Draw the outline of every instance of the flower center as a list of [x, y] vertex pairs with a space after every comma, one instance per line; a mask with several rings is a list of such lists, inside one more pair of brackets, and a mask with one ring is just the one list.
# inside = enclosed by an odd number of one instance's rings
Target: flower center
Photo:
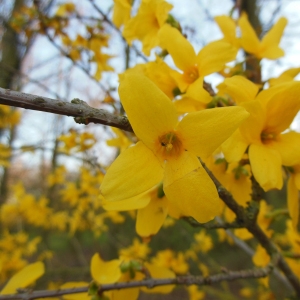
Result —
[[169, 132], [159, 137], [158, 142], [158, 153], [165, 159], [172, 157], [178, 157], [183, 150], [183, 147], [177, 133], [173, 132]]
[[190, 84], [192, 83], [199, 78], [199, 74], [197, 66], [194, 66], [188, 69], [189, 70], [184, 71], [183, 76], [185, 81]]
[[266, 144], [276, 140], [277, 134], [273, 132], [271, 132], [263, 131], [261, 134], [261, 139], [262, 143]]

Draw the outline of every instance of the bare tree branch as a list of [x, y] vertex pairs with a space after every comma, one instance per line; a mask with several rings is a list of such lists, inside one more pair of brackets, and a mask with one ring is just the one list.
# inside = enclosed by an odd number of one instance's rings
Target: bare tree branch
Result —
[[[236, 271], [229, 271], [205, 277], [199, 276], [184, 276], [173, 278], [158, 279], [152, 278], [144, 280], [138, 281], [124, 282], [108, 284], [104, 284], [99, 287], [98, 294], [106, 291], [131, 288], [136, 287], [146, 287], [150, 289], [155, 287], [173, 284], [178, 285], [198, 285], [198, 286], [215, 284], [224, 281], [232, 281], [240, 279], [249, 279], [267, 277], [273, 269], [271, 264], [264, 268]], [[58, 290], [49, 290], [25, 292], [13, 295], [6, 295], [0, 296], [0, 300], [30, 300], [39, 298], [56, 297], [69, 294], [84, 293], [88, 292], [89, 287], [79, 287], [75, 288]]]
[[101, 109], [92, 108], [85, 102], [76, 98], [69, 102], [62, 101], [30, 94], [13, 91], [6, 89], [0, 88], [0, 104], [24, 108], [27, 109], [42, 111], [62, 115], [74, 117], [75, 122], [86, 125], [90, 123], [102, 124], [119, 128], [123, 130], [133, 132], [132, 128], [126, 116], [118, 116]]

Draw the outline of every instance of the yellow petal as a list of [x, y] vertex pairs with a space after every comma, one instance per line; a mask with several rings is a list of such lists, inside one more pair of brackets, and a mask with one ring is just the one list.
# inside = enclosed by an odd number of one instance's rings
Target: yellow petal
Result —
[[104, 209], [110, 211], [112, 210], [117, 211], [121, 211], [134, 210], [143, 208], [148, 205], [151, 199], [151, 192], [149, 192], [153, 189], [150, 189], [150, 191], [147, 191], [141, 194], [131, 198], [118, 201], [108, 201], [104, 199], [103, 200], [102, 205]]
[[272, 60], [275, 59], [279, 58], [283, 56], [284, 56], [284, 52], [281, 48], [277, 46], [273, 46], [273, 47], [268, 48], [263, 51], [262, 50], [258, 56], [260, 58], [267, 58]]
[[154, 144], [158, 137], [167, 132], [173, 130], [177, 123], [177, 113], [173, 104], [167, 96], [151, 81], [146, 77], [139, 74], [128, 73], [121, 76], [119, 91], [121, 101], [128, 116], [130, 122], [136, 135], [151, 149], [153, 149]]
[[[88, 300], [91, 298], [89, 294], [88, 296], [88, 292], [84, 293], [81, 293], [65, 295], [63, 297], [64, 300]], [[87, 287], [88, 289], [89, 283], [87, 282], [68, 282], [60, 286], [60, 289], [68, 289], [80, 287]]]
[[43, 275], [45, 271], [44, 264], [41, 262], [36, 262], [28, 265], [13, 276], [4, 287], [1, 291], [0, 295], [11, 294], [17, 293], [17, 289], [20, 288], [24, 288], [35, 282], [37, 279]]
[[204, 159], [213, 153], [237, 128], [249, 115], [243, 107], [226, 107], [224, 108], [220, 108], [208, 109], [186, 115], [179, 124], [177, 129], [183, 137], [183, 144], [185, 149]]
[[221, 41], [216, 41], [208, 44], [201, 49], [197, 56], [197, 60], [198, 68], [200, 76], [205, 76], [221, 70], [227, 62], [233, 61], [235, 58], [237, 53], [237, 49], [228, 43]]
[[287, 132], [289, 133], [279, 135], [277, 139], [277, 140], [273, 142], [271, 147], [279, 152], [281, 156], [282, 160], [282, 164], [286, 166], [291, 166], [300, 163], [300, 153], [299, 149], [300, 141], [300, 133], [294, 132]]
[[[204, 223], [209, 221], [219, 214], [222, 206], [217, 193], [216, 187], [201, 165], [199, 163], [198, 168], [192, 169], [193, 165], [197, 167], [197, 165], [193, 157], [186, 153], [186, 163], [192, 170], [182, 177], [183, 173], [181, 169], [182, 164], [179, 164], [174, 161], [168, 161], [166, 165], [164, 184], [164, 191], [169, 201], [173, 204], [186, 216], [191, 216], [201, 223]], [[184, 170], [188, 172], [188, 169]]]
[[182, 35], [178, 30], [166, 23], [160, 30], [158, 34], [160, 40], [160, 44], [162, 48], [167, 50], [172, 57], [175, 64], [178, 68], [184, 71], [188, 69], [196, 64], [196, 54], [193, 47], [188, 40], [184, 37]]
[[221, 30], [224, 36], [224, 39], [229, 43], [238, 48], [238, 41], [236, 37], [236, 25], [234, 20], [228, 16], [222, 15], [224, 16], [218, 16], [214, 18]]
[[299, 93], [300, 95], [300, 82], [294, 82], [290, 82], [279, 85], [272, 88], [278, 92], [270, 99], [266, 105], [266, 112], [267, 114], [266, 119], [266, 123], [265, 127], [271, 132], [279, 133], [285, 130], [289, 127], [300, 108]]
[[290, 216], [291, 217], [293, 226], [296, 231], [297, 229], [297, 228], [299, 217], [299, 192], [295, 184], [294, 179], [295, 179], [293, 174], [291, 174], [287, 185], [287, 203]]
[[259, 143], [261, 140], [261, 135], [263, 128], [264, 130], [266, 114], [265, 109], [259, 101], [255, 100], [251, 101], [241, 103], [241, 106], [245, 108], [250, 114], [250, 115], [246, 120], [246, 121], [242, 123], [240, 127], [240, 131], [244, 139], [250, 143]]
[[[262, 52], [262, 57], [264, 57], [274, 59], [278, 58], [284, 55], [284, 53], [278, 46], [284, 30], [287, 24], [287, 19], [283, 17], [278, 20], [278, 21], [263, 38], [261, 42], [261, 48], [265, 50], [263, 51]], [[280, 56], [274, 55], [270, 57], [265, 56], [264, 53], [267, 53], [269, 49], [277, 49], [281, 50], [281, 55]], [[278, 54], [280, 53], [279, 51]]]
[[198, 101], [206, 104], [210, 102], [212, 99], [211, 95], [203, 88], [203, 77], [199, 77], [198, 79], [191, 84], [189, 86], [186, 92], [187, 93], [182, 96], [192, 98]]
[[100, 284], [105, 284], [114, 283], [118, 281], [121, 276], [120, 266], [121, 262], [119, 259], [117, 259], [106, 262], [101, 259], [98, 253], [97, 253], [93, 255], [91, 262], [91, 274], [93, 279]]
[[120, 27], [127, 21], [130, 19], [131, 5], [130, 5], [128, 0], [114, 0], [113, 15], [112, 20], [115, 25], [119, 28]]
[[227, 161], [230, 162], [236, 162], [240, 160], [245, 152], [249, 144], [242, 134], [241, 133], [239, 129], [233, 133], [231, 137], [230, 137], [222, 144], [221, 148]]
[[151, 150], [148, 149], [142, 142], [138, 142], [135, 146], [130, 147], [122, 152], [112, 164], [109, 168], [104, 178], [100, 188], [100, 191], [105, 200], [110, 201], [116, 201], [130, 198], [138, 195], [148, 190], [159, 183], [162, 179], [163, 175], [163, 170], [158, 160]]
[[143, 208], [138, 210], [137, 215], [136, 226], [136, 230], [139, 235], [143, 237], [148, 237], [154, 235], [159, 231], [165, 220], [167, 216], [168, 212], [168, 201], [166, 197], [158, 198], [157, 195], [157, 190], [154, 190], [154, 193], [152, 193], [152, 198], [150, 202], [147, 206]]
[[179, 156], [171, 159], [166, 162], [165, 172], [164, 179], [164, 186], [167, 186], [180, 179], [191, 172], [199, 168], [201, 164], [196, 156], [192, 154], [188, 151], [185, 151]]
[[181, 99], [174, 102], [174, 104], [179, 114], [189, 113], [194, 112], [201, 110], [206, 109], [207, 104], [201, 102], [188, 97], [185, 97]]
[[238, 21], [239, 28], [240, 26], [242, 36], [241, 37], [241, 43], [246, 52], [252, 53], [254, 54], [259, 53], [260, 47], [260, 42], [254, 30], [248, 20], [247, 16], [244, 12]]
[[[166, 268], [155, 265], [149, 263], [145, 263], [145, 267], [150, 273], [152, 278], [156, 279], [171, 278], [176, 278], [175, 273], [170, 270]], [[146, 293], [156, 293], [169, 294], [175, 287], [175, 285], [166, 285], [162, 286], [159, 286], [151, 289], [145, 288], [147, 287], [142, 287], [141, 290]]]
[[258, 86], [249, 80], [242, 76], [237, 75], [230, 78], [226, 78], [218, 87], [219, 91], [218, 94], [221, 95], [227, 94], [228, 95], [233, 99], [235, 103], [240, 104], [241, 102], [245, 102], [253, 100], [258, 92]]
[[249, 148], [249, 159], [251, 164], [252, 172], [254, 176], [257, 181], [265, 191], [267, 191], [274, 188], [281, 189], [283, 184], [281, 165], [281, 158], [279, 154], [276, 150], [270, 148], [262, 144], [252, 144]]

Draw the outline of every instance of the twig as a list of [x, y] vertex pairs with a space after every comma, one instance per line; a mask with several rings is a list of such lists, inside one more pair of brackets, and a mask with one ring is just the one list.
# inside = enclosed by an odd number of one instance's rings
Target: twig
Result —
[[[173, 278], [157, 279], [153, 278], [139, 281], [122, 282], [109, 284], [104, 284], [100, 286], [98, 292], [99, 294], [105, 291], [123, 289], [138, 287], [146, 287], [150, 289], [155, 287], [173, 284], [178, 285], [198, 285], [198, 286], [214, 284], [223, 281], [231, 281], [241, 279], [249, 279], [267, 277], [273, 269], [273, 267], [270, 263], [267, 267], [247, 270], [235, 271], [229, 271], [205, 277], [199, 276], [184, 276]], [[88, 292], [88, 287], [79, 287], [75, 288], [58, 290], [46, 290], [25, 292], [13, 295], [4, 295], [0, 296], [0, 300], [30, 300], [39, 298], [56, 297], [69, 294], [86, 293]]]
[[48, 112], [56, 114], [74, 117], [75, 122], [86, 125], [92, 123], [101, 124], [116, 127], [123, 130], [133, 132], [132, 128], [126, 116], [118, 116], [101, 109], [92, 108], [85, 102], [76, 98], [69, 102], [62, 101], [30, 94], [13, 91], [6, 89], [0, 88], [0, 104], [24, 108], [34, 110]]
[[247, 214], [247, 211], [234, 200], [232, 196], [221, 184], [203, 162], [202, 163], [204, 168], [215, 184], [219, 194], [219, 196], [228, 207], [236, 214], [237, 222], [244, 226], [259, 242], [271, 257], [278, 256], [278, 266], [280, 270], [284, 273], [289, 282], [293, 287], [295, 291], [297, 296], [300, 297], [300, 284], [299, 279], [294, 273], [289, 266], [280, 253], [277, 247], [266, 235], [256, 222], [256, 218], [252, 218], [254, 214]]

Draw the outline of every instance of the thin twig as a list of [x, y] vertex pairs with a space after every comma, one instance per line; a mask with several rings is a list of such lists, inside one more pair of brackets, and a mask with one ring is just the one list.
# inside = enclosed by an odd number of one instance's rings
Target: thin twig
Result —
[[[99, 294], [106, 291], [124, 289], [136, 287], [147, 287], [149, 290], [155, 287], [173, 284], [178, 285], [198, 285], [198, 286], [215, 284], [224, 281], [232, 281], [240, 279], [247, 279], [260, 278], [268, 276], [274, 268], [271, 264], [263, 268], [235, 271], [229, 271], [205, 277], [199, 276], [184, 276], [173, 278], [156, 279], [154, 278], [138, 281], [123, 282], [108, 284], [104, 284], [100, 286], [98, 292]], [[88, 291], [88, 287], [79, 287], [75, 288], [58, 290], [46, 290], [25, 292], [13, 295], [4, 295], [0, 296], [0, 300], [30, 300], [39, 298], [56, 297], [70, 294], [87, 293]]]

